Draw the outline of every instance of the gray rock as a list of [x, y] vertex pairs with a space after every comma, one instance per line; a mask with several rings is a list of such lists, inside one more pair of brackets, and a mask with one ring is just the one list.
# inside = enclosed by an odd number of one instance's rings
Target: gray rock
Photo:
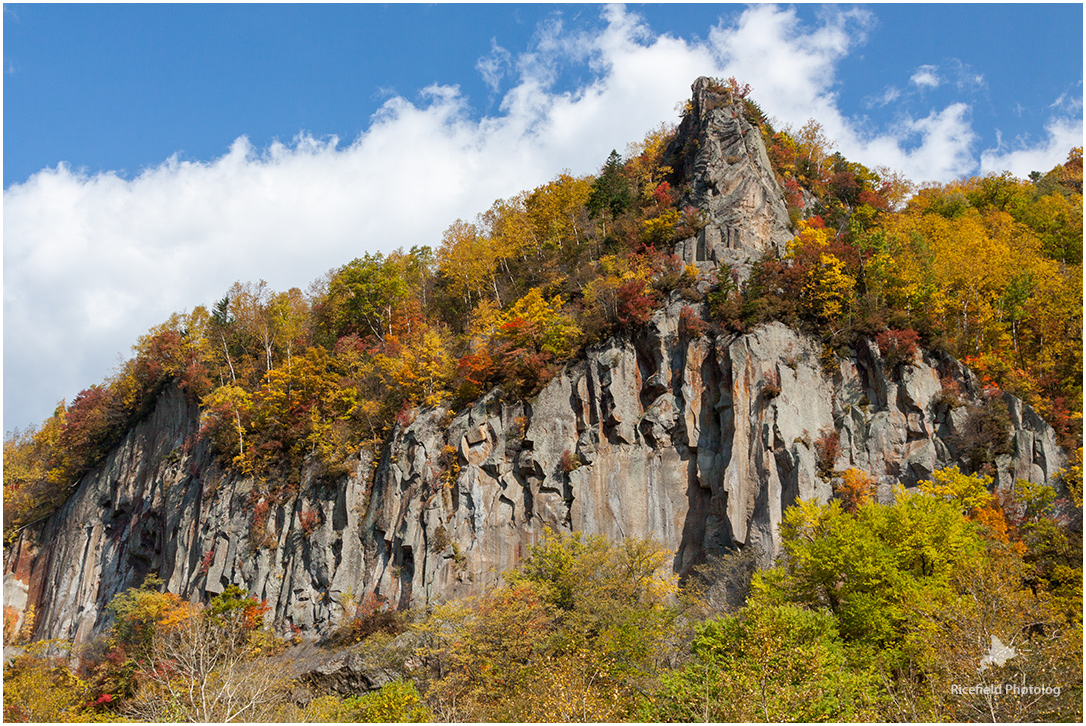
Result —
[[688, 263], [716, 267], [721, 261], [732, 265], [744, 281], [749, 276], [750, 266], [764, 253], [783, 254], [790, 239], [788, 212], [758, 129], [746, 119], [742, 101], [720, 91], [712, 79], [701, 77], [692, 85], [692, 109], [683, 121], [669, 151], [682, 157], [682, 175], [689, 187], [682, 201], [704, 211], [709, 223], [694, 237], [678, 243], [674, 252]]

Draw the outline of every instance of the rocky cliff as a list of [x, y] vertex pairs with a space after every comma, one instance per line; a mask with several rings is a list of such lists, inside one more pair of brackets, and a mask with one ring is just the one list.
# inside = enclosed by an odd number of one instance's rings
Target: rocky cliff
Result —
[[[952, 359], [925, 354], [889, 365], [874, 343], [863, 343], [825, 371], [820, 342], [777, 323], [743, 334], [696, 336], [679, 326], [684, 306], [705, 313], [675, 294], [636, 335], [599, 342], [529, 401], [509, 400], [497, 389], [465, 410], [422, 408], [396, 427], [383, 449], [360, 451], [354, 473], [333, 484], [304, 480], [298, 495], [276, 503], [255, 498], [253, 482], [221, 469], [198, 434], [199, 410], [177, 390], [165, 391], [154, 410], [96, 470], [86, 476], [63, 507], [46, 520], [27, 527], [5, 554], [5, 613], [21, 619], [34, 606], [35, 637], [86, 640], [107, 627], [106, 605], [115, 594], [156, 572], [171, 591], [200, 600], [236, 584], [268, 602], [276, 629], [315, 637], [331, 628], [350, 605], [369, 595], [400, 608], [478, 592], [492, 585], [550, 528], [620, 537], [653, 537], [675, 551], [674, 570], [681, 574], [710, 555], [739, 547], [753, 549], [764, 564], [778, 553], [777, 525], [784, 509], [798, 498], [829, 498], [836, 473], [854, 466], [875, 478], [884, 497], [894, 481], [913, 486], [935, 470], [967, 459], [977, 418], [1002, 402], [1009, 414], [1005, 441], [992, 454], [997, 488], [1019, 479], [1046, 482], [1066, 463], [1052, 431], [1032, 410], [1009, 396], [989, 401], [970, 372]], [[698, 237], [679, 242], [676, 252], [709, 271], [720, 261], [745, 263], [762, 252], [780, 252], [788, 238], [787, 217], [758, 132], [699, 79], [693, 108], [679, 135], [698, 147], [688, 155], [691, 199], [704, 209], [710, 222]]]
[[683, 202], [703, 211], [709, 222], [698, 235], [679, 244], [675, 253], [690, 263], [729, 263], [745, 280], [752, 263], [764, 253], [783, 254], [792, 237], [786, 205], [769, 160], [760, 132], [747, 118], [742, 99], [735, 99], [714, 81], [703, 77], [693, 83], [691, 103], [668, 152], [680, 160], [678, 172], [686, 190]]

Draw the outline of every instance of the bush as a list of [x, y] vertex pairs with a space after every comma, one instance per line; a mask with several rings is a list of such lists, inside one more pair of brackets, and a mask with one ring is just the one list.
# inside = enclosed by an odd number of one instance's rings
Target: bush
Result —
[[707, 323], [700, 318], [689, 306], [684, 306], [680, 314], [679, 327], [679, 335], [689, 339], [698, 339], [704, 336], [708, 329]]
[[388, 608], [387, 604], [372, 593], [368, 593], [353, 615], [341, 622], [326, 640], [327, 644], [335, 646], [348, 645], [361, 642], [374, 635], [381, 633], [392, 636], [398, 635], [406, 629], [406, 616]]
[[580, 463], [576, 455], [570, 450], [566, 449], [563, 453], [560, 459], [560, 467], [563, 473], [567, 475], [578, 468], [579, 468]]
[[4, 722], [50, 723], [89, 720], [88, 702], [93, 696], [88, 684], [70, 672], [67, 666], [68, 644], [60, 641], [38, 641], [29, 647], [25, 653], [16, 657], [12, 663], [4, 668], [3, 681]]
[[854, 468], [850, 468], [843, 473], [841, 482], [835, 489], [835, 493], [840, 500], [846, 512], [855, 513], [858, 509], [871, 501], [873, 492], [874, 483], [866, 472]]
[[840, 433], [835, 430], [822, 432], [822, 436], [814, 442], [814, 446], [817, 460], [817, 467], [819, 475], [825, 479], [829, 479], [833, 474], [835, 464], [840, 452]]
[[885, 361], [891, 369], [900, 363], [911, 363], [918, 351], [919, 335], [915, 330], [898, 330], [890, 329], [877, 334], [876, 342]]
[[411, 681], [395, 680], [382, 686], [379, 690], [359, 696], [352, 697], [345, 700], [343, 705], [351, 712], [351, 720], [364, 723], [418, 723], [435, 721], [434, 716], [424, 704], [415, 685]]
[[641, 715], [644, 720], [676, 722], [827, 721], [876, 720], [876, 712], [867, 705], [875, 688], [874, 675], [851, 667], [834, 618], [825, 612], [814, 612], [792, 605], [773, 605], [765, 607], [746, 607], [734, 616], [709, 621], [700, 626], [693, 643], [694, 661], [683, 669], [667, 673]]
[[638, 691], [675, 653], [675, 629], [680, 610], [675, 604], [676, 578], [668, 573], [671, 556], [652, 541], [630, 539], [613, 543], [599, 537], [561, 536], [548, 532], [516, 571], [505, 573], [506, 584], [472, 601], [455, 602], [439, 608], [424, 628], [436, 637], [428, 653], [434, 678], [426, 697], [443, 720], [494, 721], [619, 721], [630, 717]]

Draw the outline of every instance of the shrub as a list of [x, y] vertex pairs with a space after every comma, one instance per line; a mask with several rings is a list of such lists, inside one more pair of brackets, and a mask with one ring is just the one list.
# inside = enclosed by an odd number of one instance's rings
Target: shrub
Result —
[[88, 685], [69, 671], [66, 665], [66, 658], [62, 654], [70, 646], [59, 641], [39, 641], [28, 648], [26, 653], [15, 658], [10, 666], [5, 666], [3, 682], [4, 720], [10, 722], [34, 722], [38, 723], [78, 721], [88, 720], [88, 699], [93, 699], [93, 694]]
[[303, 533], [308, 539], [321, 523], [321, 514], [318, 509], [305, 507], [299, 512], [299, 522]]
[[436, 635], [431, 662], [439, 665], [426, 696], [445, 721], [570, 722], [574, 721], [613, 722], [630, 718], [637, 694], [655, 677], [683, 637], [675, 638], [677, 578], [671, 574], [671, 555], [651, 540], [627, 540], [613, 543], [596, 536], [556, 536], [548, 530], [517, 569], [505, 574], [506, 584], [470, 601], [453, 602], [436, 609], [426, 629]]
[[566, 449], [561, 456], [560, 461], [560, 467], [564, 474], [568, 475], [579, 467], [580, 463], [575, 454], [571, 450]]
[[432, 538], [429, 542], [430, 549], [434, 552], [441, 553], [449, 546], [450, 540], [447, 531], [443, 525], [438, 525], [434, 530]]
[[955, 378], [949, 375], [940, 376], [940, 391], [936, 396], [934, 400], [936, 405], [945, 405], [950, 409], [954, 409], [964, 405], [962, 387], [960, 382]]
[[215, 553], [214, 547], [205, 552], [201, 559], [198, 572], [205, 576], [209, 571], [210, 567], [214, 561]]
[[767, 402], [779, 396], [781, 392], [781, 381], [779, 372], [775, 370], [768, 372], [765, 376], [765, 381], [761, 390], [761, 394]]
[[381, 633], [393, 636], [403, 633], [407, 625], [405, 616], [389, 608], [386, 601], [371, 592], [366, 595], [361, 604], [357, 606], [355, 614], [341, 622], [327, 638], [327, 644], [335, 646], [347, 645], [361, 642], [374, 635]]
[[912, 329], [902, 330], [888, 329], [878, 334], [876, 338], [876, 342], [883, 357], [889, 367], [893, 368], [899, 363], [908, 363], [912, 361], [918, 350], [919, 334]]
[[617, 307], [616, 322], [620, 328], [630, 329], [645, 324], [649, 319], [658, 302], [656, 294], [650, 290], [646, 290], [647, 286], [645, 280], [635, 278], [620, 285], [617, 291]]
[[434, 716], [424, 704], [416, 687], [411, 681], [396, 680], [385, 684], [378, 690], [359, 696], [355, 696], [345, 700], [344, 706], [352, 711], [351, 721], [367, 723], [421, 723], [435, 721]]
[[684, 306], [680, 314], [679, 327], [679, 335], [691, 339], [697, 339], [703, 337], [709, 326], [688, 306]]
[[866, 472], [855, 468], [849, 468], [843, 474], [841, 483], [835, 488], [835, 493], [842, 503], [842, 507], [846, 512], [853, 513], [863, 506], [871, 501], [874, 483]]
[[840, 452], [840, 433], [835, 430], [822, 432], [822, 436], [813, 443], [816, 453], [818, 474], [825, 479], [829, 479], [833, 474], [835, 464]]

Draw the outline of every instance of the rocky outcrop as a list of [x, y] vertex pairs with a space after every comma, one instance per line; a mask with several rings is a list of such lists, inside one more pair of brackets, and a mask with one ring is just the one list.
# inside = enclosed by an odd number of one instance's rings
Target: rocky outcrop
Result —
[[[465, 410], [421, 409], [408, 425], [399, 425], [380, 455], [362, 452], [355, 473], [332, 485], [305, 481], [298, 497], [262, 508], [252, 498], [252, 482], [220, 470], [203, 443], [194, 443], [199, 411], [176, 390], [165, 393], [153, 412], [51, 518], [24, 531], [7, 555], [5, 601], [21, 612], [35, 604], [37, 637], [87, 639], [107, 626], [106, 605], [114, 595], [155, 571], [172, 591], [193, 599], [206, 599], [233, 583], [267, 601], [279, 632], [316, 636], [332, 628], [348, 603], [370, 595], [399, 608], [480, 592], [496, 583], [549, 528], [619, 537], [652, 537], [675, 551], [674, 569], [681, 574], [708, 555], [739, 547], [752, 548], [764, 564], [776, 556], [782, 510], [798, 499], [831, 497], [833, 472], [856, 467], [870, 473], [887, 492], [892, 481], [914, 485], [935, 470], [959, 462], [970, 416], [989, 405], [969, 371], [952, 360], [924, 356], [890, 369], [874, 344], [864, 344], [831, 375], [822, 369], [820, 343], [777, 323], [740, 335], [688, 338], [678, 331], [683, 301], [675, 299], [634, 339], [615, 338], [591, 349], [583, 360], [569, 366], [531, 402], [505, 400], [497, 390]], [[1005, 451], [993, 462], [997, 487], [1008, 487], [1017, 479], [1047, 482], [1065, 462], [1050, 428], [1022, 403], [1006, 395], [1009, 424]], [[943, 389], [952, 380], [957, 401]]]
[[693, 83], [691, 104], [669, 149], [670, 156], [681, 159], [679, 172], [685, 191], [683, 202], [704, 211], [708, 224], [695, 236], [677, 245], [676, 253], [688, 263], [730, 264], [745, 280], [752, 263], [765, 253], [782, 255], [792, 237], [787, 209], [758, 128], [748, 121], [743, 101], [711, 79], [703, 77]]
[[[235, 584], [266, 601], [278, 632], [319, 638], [364, 597], [402, 608], [482, 592], [516, 564], [547, 529], [656, 539], [674, 552], [673, 570], [681, 574], [713, 554], [745, 547], [764, 565], [779, 553], [778, 526], [785, 508], [798, 499], [829, 499], [835, 474], [852, 466], [871, 474], [886, 497], [892, 482], [913, 486], [938, 469], [973, 457], [971, 438], [977, 418], [1005, 406], [1006, 437], [992, 453], [996, 487], [1008, 487], [1017, 479], [1048, 482], [1066, 462], [1052, 431], [1031, 409], [1009, 396], [988, 401], [970, 372], [953, 360], [926, 355], [889, 365], [873, 342], [864, 342], [826, 371], [820, 342], [775, 323], [738, 335], [693, 336], [679, 326], [684, 306], [703, 318], [705, 311], [675, 295], [637, 335], [598, 343], [558, 375], [531, 401], [508, 400], [497, 389], [465, 410], [420, 409], [409, 423], [398, 423], [384, 448], [360, 451], [353, 474], [334, 482], [304, 479], [297, 493], [272, 501], [260, 497], [252, 481], [221, 469], [199, 434], [199, 410], [177, 390], [166, 390], [147, 419], [143, 420], [52, 516], [25, 529], [5, 553], [5, 615], [15, 616], [17, 630], [33, 606], [35, 637], [87, 640], [108, 627], [107, 605], [115, 595], [155, 572], [172, 592], [201, 601]], [[738, 103], [707, 79], [699, 79], [679, 137], [689, 200], [704, 210], [709, 222], [697, 237], [680, 243], [677, 252], [707, 269], [725, 261], [741, 269], [763, 253], [780, 253], [788, 239], [787, 218], [758, 130], [749, 125]], [[346, 660], [322, 665], [331, 679], [377, 678], [371, 665]]]
[[415, 652], [428, 644], [426, 638], [415, 632], [409, 631], [392, 638], [371, 638], [363, 642], [336, 648], [327, 648], [310, 641], [294, 644], [273, 658], [272, 663], [282, 668], [284, 672], [296, 685], [293, 696], [295, 701], [303, 703], [310, 701], [314, 695], [333, 693], [346, 697], [378, 689], [390, 682], [407, 679], [412, 671], [422, 665]]

